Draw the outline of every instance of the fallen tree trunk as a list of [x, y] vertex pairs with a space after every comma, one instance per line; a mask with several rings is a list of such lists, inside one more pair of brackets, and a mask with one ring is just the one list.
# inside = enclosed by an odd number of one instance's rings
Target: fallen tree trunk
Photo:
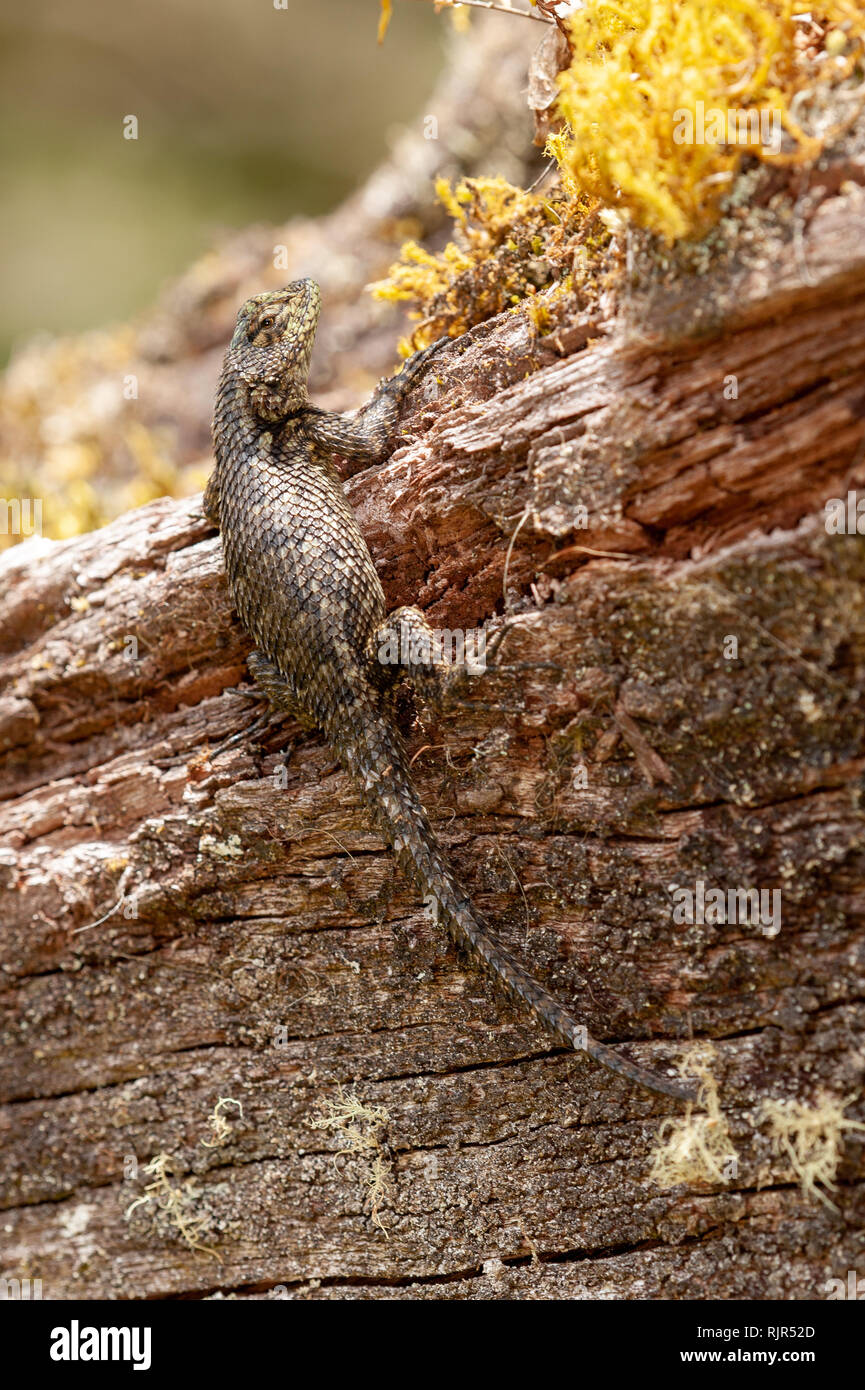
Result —
[[[0, 576], [2, 968], [3, 1275], [42, 1279], [45, 1297], [155, 1297], [231, 1290], [244, 1296], [510, 1298], [812, 1298], [860, 1264], [865, 1168], [855, 1129], [864, 1066], [865, 854], [862, 817], [865, 541], [826, 531], [824, 501], [865, 486], [865, 261], [862, 187], [850, 180], [802, 226], [779, 227], [749, 259], [736, 250], [705, 274], [645, 272], [642, 292], [592, 324], [569, 324], [538, 340], [527, 315], [506, 314], [452, 344], [422, 399], [410, 401], [393, 459], [347, 485], [392, 603], [419, 602], [440, 627], [472, 629], [507, 607], [516, 622], [462, 706], [408, 731], [421, 794], [463, 879], [508, 946], [601, 1037], [660, 1067], [703, 1042], [736, 1156], [719, 1176], [694, 1160], [672, 1187], [654, 1165], [660, 1120], [682, 1111], [556, 1047], [445, 942], [367, 824], [350, 784], [317, 738], [286, 722], [235, 742], [255, 711], [238, 692], [248, 646], [229, 609], [219, 544], [193, 500], [160, 500], [70, 542], [32, 541], [4, 554]], [[824, 1159], [803, 1172], [773, 1148], [761, 1104], [793, 1098], [825, 1117]], [[778, 922], [676, 920], [677, 893], [703, 889], [781, 891]], [[835, 1174], [828, 1202], [807, 1179]]]

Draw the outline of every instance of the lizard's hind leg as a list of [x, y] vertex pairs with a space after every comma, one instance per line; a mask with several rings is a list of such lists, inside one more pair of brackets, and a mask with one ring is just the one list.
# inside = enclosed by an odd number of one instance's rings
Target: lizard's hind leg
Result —
[[257, 701], [264, 697], [268, 703], [267, 707], [243, 728], [221, 740], [213, 750], [212, 756], [220, 754], [243, 740], [253, 742], [265, 731], [277, 715], [283, 718], [289, 715], [309, 729], [314, 727], [295, 703], [290, 689], [276, 666], [260, 651], [252, 651], [247, 663], [255, 684], [252, 690], [229, 688], [222, 692], [240, 694], [245, 698]]
[[[443, 640], [442, 632], [432, 628], [422, 611], [414, 607], [405, 606], [395, 610], [384, 619], [374, 633], [372, 647], [373, 659], [381, 669], [385, 683], [393, 685], [403, 676], [428, 704], [439, 709], [448, 701], [448, 695], [455, 682], [464, 675], [464, 665], [450, 660], [449, 642]], [[453, 634], [443, 634], [448, 639]]]
[[316, 729], [316, 723], [303, 708], [295, 696], [289, 684], [276, 665], [262, 652], [256, 649], [251, 652], [247, 659], [247, 665], [258, 689], [268, 700], [272, 710], [292, 717], [306, 729], [311, 730]]
[[485, 633], [433, 628], [420, 610], [413, 607], [401, 607], [389, 614], [376, 631], [374, 639], [374, 655], [385, 670], [392, 670], [391, 685], [403, 676], [427, 704], [439, 713], [461, 706], [479, 710], [503, 710], [502, 702], [484, 703], [474, 696], [470, 682], [487, 671]]

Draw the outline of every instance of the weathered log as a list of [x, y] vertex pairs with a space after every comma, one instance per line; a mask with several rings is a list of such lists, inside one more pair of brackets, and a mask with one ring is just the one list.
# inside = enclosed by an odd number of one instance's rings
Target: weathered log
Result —
[[[705, 1039], [738, 1163], [720, 1182], [699, 1174], [667, 1190], [649, 1176], [661, 1119], [682, 1111], [556, 1047], [448, 945], [394, 867], [320, 740], [287, 722], [230, 743], [256, 711], [237, 691], [249, 646], [231, 615], [216, 538], [193, 500], [154, 502], [74, 541], [32, 541], [4, 554], [0, 575], [2, 970], [3, 1275], [41, 1277], [45, 1296], [148, 1297], [230, 1290], [252, 1296], [467, 1298], [812, 1298], [860, 1262], [865, 1166], [855, 1130], [836, 1134], [841, 1160], [829, 1206], [773, 1150], [758, 1108], [767, 1099], [857, 1095], [865, 1065], [865, 841], [862, 817], [865, 539], [826, 531], [824, 501], [864, 487], [865, 191], [850, 180], [802, 225], [779, 220], [760, 255], [722, 257], [703, 274], [646, 269], [642, 290], [590, 325], [569, 324], [539, 341], [526, 315], [507, 314], [453, 344], [422, 398], [411, 401], [393, 459], [347, 485], [392, 603], [419, 602], [438, 625], [468, 630], [508, 608], [516, 623], [462, 705], [407, 729], [419, 786], [456, 867], [505, 942], [602, 1037], [661, 1067]], [[673, 920], [674, 887], [781, 889], [780, 931]]]

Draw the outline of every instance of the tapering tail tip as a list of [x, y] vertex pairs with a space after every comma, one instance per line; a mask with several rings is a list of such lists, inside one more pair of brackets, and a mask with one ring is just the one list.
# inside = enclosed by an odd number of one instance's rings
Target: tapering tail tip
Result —
[[699, 1099], [699, 1081], [684, 1076], [677, 1078], [667, 1077], [625, 1057], [607, 1045], [599, 1042], [580, 1028], [572, 1040], [576, 1049], [584, 1051], [601, 1065], [654, 1092], [687, 1102], [697, 1103]]
[[328, 730], [328, 736], [354, 774], [375, 817], [408, 877], [417, 885], [438, 920], [442, 920], [456, 943], [484, 966], [510, 994], [529, 1006], [536, 1019], [577, 1050], [584, 1051], [602, 1066], [651, 1091], [690, 1103], [698, 1102], [698, 1084], [692, 1077], [668, 1078], [633, 1061], [592, 1037], [586, 1028], [494, 939], [445, 859], [411, 779], [404, 749], [392, 723], [373, 710], [363, 722], [354, 721]]

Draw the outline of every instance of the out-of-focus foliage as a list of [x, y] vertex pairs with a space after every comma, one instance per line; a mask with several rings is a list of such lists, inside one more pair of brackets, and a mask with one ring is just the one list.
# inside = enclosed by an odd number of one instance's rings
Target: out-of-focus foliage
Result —
[[392, 16], [393, 9], [392, 0], [381, 0], [381, 6], [377, 37], [380, 44], [384, 41]]
[[[124, 394], [134, 381], [135, 333], [130, 327], [53, 341], [18, 357], [9, 368], [0, 401], [0, 433], [4, 442], [0, 457], [0, 476], [5, 497], [46, 498], [44, 534], [60, 539], [100, 526], [115, 515], [160, 496], [181, 495], [205, 483], [210, 460], [180, 471], [171, 432], [148, 426], [130, 412], [130, 400]], [[42, 446], [37, 459], [26, 448], [35, 426]], [[112, 440], [112, 470], [105, 465], [105, 437]], [[0, 533], [0, 547], [13, 543], [16, 536]]]
[[[5, 521], [5, 502], [39, 501], [43, 535], [60, 539], [103, 524], [124, 510], [163, 495], [182, 496], [203, 486], [212, 463], [207, 423], [212, 405], [212, 379], [238, 299], [291, 277], [302, 220], [335, 207], [387, 154], [387, 128], [402, 120], [422, 126], [418, 104], [440, 69], [445, 37], [427, 6], [409, 4], [383, 50], [375, 45], [376, 0], [284, 0], [249, 6], [234, 0], [152, 0], [148, 6], [106, 5], [104, 0], [36, 0], [0, 25], [0, 159], [5, 158], [0, 256], [5, 274], [0, 350], [14, 349], [0, 386], [0, 548], [16, 542], [21, 528]], [[371, 236], [370, 223], [313, 249], [302, 270], [350, 283]], [[375, 228], [389, 253], [420, 224], [408, 219]], [[137, 118], [137, 139], [123, 138], [130, 115]], [[277, 268], [276, 246], [286, 246], [282, 269]]]
[[387, 132], [398, 122], [420, 120], [418, 104], [435, 82], [447, 33], [426, 4], [404, 3], [383, 48], [374, 43], [378, 0], [150, 0], [145, 4], [84, 0], [35, 0], [0, 12], [0, 160], [4, 167], [0, 256], [4, 269], [0, 359], [39, 333], [77, 332], [124, 320], [151, 304], [164, 285], [229, 230], [265, 222], [280, 224], [293, 214], [318, 215], [335, 206], [387, 155]]

